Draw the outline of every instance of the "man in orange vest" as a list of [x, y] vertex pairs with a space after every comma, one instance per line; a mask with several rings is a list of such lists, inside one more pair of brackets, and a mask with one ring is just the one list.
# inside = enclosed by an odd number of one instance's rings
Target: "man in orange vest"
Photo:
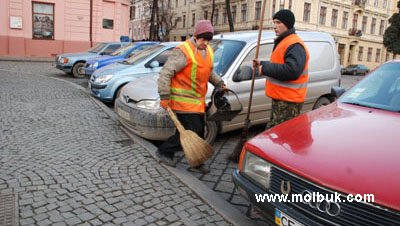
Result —
[[[201, 137], [204, 137], [204, 128], [205, 124], [204, 120], [205, 108], [205, 97], [208, 87], [208, 82], [210, 82], [216, 87], [221, 88], [225, 86], [222, 80], [217, 74], [213, 72], [213, 50], [208, 44], [213, 37], [213, 28], [211, 22], [207, 20], [200, 20], [195, 26], [193, 36], [175, 49], [170, 56], [160, 72], [158, 83], [158, 90], [160, 97], [160, 105], [165, 109], [169, 106], [176, 114], [185, 129], [192, 130]], [[173, 160], [175, 152], [180, 151], [181, 147], [179, 133], [176, 129], [176, 133], [165, 141], [158, 149], [157, 154], [161, 162], [174, 167], [176, 164]]]
[[277, 37], [274, 41], [274, 46], [270, 61], [262, 61], [255, 59], [253, 65], [259, 69], [259, 74], [266, 75], [266, 86], [265, 90], [266, 96], [272, 98], [272, 108], [269, 122], [267, 125], [267, 129], [295, 117], [299, 115], [306, 96], [308, 77], [308, 65], [309, 55], [308, 50], [301, 38], [296, 34], [294, 26], [295, 20], [294, 14], [290, 10], [282, 9], [273, 16], [274, 29]]

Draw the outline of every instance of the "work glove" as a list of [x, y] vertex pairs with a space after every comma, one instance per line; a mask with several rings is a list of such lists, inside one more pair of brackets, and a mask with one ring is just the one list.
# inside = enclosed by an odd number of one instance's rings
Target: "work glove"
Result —
[[165, 109], [167, 109], [168, 105], [169, 107], [169, 101], [170, 103], [169, 99], [165, 99], [167, 100], [160, 100], [160, 106]]

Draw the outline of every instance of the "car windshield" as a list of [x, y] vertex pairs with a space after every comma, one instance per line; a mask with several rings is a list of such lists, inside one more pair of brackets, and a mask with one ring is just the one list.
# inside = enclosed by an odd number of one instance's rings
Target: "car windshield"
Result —
[[104, 43], [100, 43], [98, 44], [90, 49], [89, 48], [88, 52], [97, 53], [105, 47], [107, 45]]
[[137, 44], [132, 43], [130, 44], [129, 44], [116, 50], [116, 51], [111, 54], [111, 56], [119, 56], [124, 54], [136, 45]]
[[397, 112], [400, 112], [400, 62], [393, 62], [384, 64], [369, 74], [366, 78], [361, 81], [342, 96], [339, 100], [340, 102], [345, 103], [361, 106], [380, 109]]
[[356, 65], [349, 65], [348, 68], [356, 68], [358, 66]]
[[127, 64], [136, 64], [142, 61], [148, 57], [152, 55], [161, 49], [164, 48], [164, 45], [157, 45], [150, 47], [144, 50], [139, 52], [126, 60], [120, 63]]
[[227, 71], [242, 49], [245, 45], [245, 42], [228, 40], [213, 39], [210, 43], [210, 44], [214, 51], [214, 69], [215, 73], [222, 77]]

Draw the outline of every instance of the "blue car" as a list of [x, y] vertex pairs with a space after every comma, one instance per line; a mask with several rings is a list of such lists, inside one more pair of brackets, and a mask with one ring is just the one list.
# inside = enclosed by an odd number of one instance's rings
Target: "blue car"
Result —
[[102, 67], [125, 59], [130, 57], [136, 53], [153, 45], [158, 44], [158, 42], [136, 42], [125, 46], [117, 50], [110, 55], [97, 57], [90, 59], [86, 62], [85, 66], [83, 69], [85, 74], [90, 76], [96, 70]]
[[108, 65], [97, 70], [93, 73], [89, 81], [88, 85], [94, 96], [104, 102], [113, 102], [117, 96], [118, 96], [122, 86], [129, 82], [141, 77], [151, 75], [158, 74], [161, 69], [174, 48], [181, 43], [177, 42], [166, 42], [160, 44], [151, 46], [126, 60], [109, 65]]
[[55, 57], [54, 67], [61, 70], [68, 74], [72, 74], [75, 77], [84, 77], [85, 75], [81, 70], [84, 65], [88, 59], [100, 56], [101, 55], [107, 55], [111, 54], [120, 48], [131, 43], [129, 42], [103, 42], [99, 43], [87, 51], [86, 52], [68, 53], [60, 54]]

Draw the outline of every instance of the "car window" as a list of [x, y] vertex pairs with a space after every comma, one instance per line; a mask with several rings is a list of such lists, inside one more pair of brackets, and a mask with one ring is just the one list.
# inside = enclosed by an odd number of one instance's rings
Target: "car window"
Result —
[[149, 62], [158, 61], [159, 63], [159, 67], [165, 66], [164, 65], [166, 62], [171, 53], [173, 48], [171, 48], [161, 53], [152, 60]]
[[343, 95], [340, 99], [340, 102], [380, 109], [398, 112], [400, 112], [400, 74], [398, 73], [400, 70], [400, 63], [386, 63], [381, 66], [374, 71], [369, 74], [365, 79], [361, 81], [350, 90]]
[[96, 45], [95, 46], [88, 50], [88, 52], [97, 53], [107, 45], [104, 43], [100, 43]]
[[143, 50], [152, 46], [154, 45], [143, 45], [141, 46], [140, 46], [136, 48], [132, 51], [131, 52], [130, 54], [129, 52], [129, 57], [130, 57], [138, 53]]
[[245, 43], [240, 41], [226, 40], [214, 39], [210, 42], [210, 46], [213, 48], [214, 52], [214, 72], [217, 74], [222, 77], [225, 74], [239, 54], [243, 48], [245, 44]]
[[121, 62], [123, 63], [128, 64], [136, 64], [141, 62], [150, 56], [154, 54], [163, 48], [164, 48], [164, 45], [154, 45], [146, 49], [141, 51], [129, 58], [125, 61]]
[[111, 54], [109, 55], [113, 56], [117, 56], [122, 55], [128, 51], [135, 46], [137, 45], [134, 43], [130, 43], [132, 44], [125, 45], [125, 46], [118, 49]]
[[330, 44], [329, 42], [313, 42], [309, 41], [311, 42], [304, 42], [307, 47], [309, 51], [309, 69], [308, 69], [310, 72], [321, 71], [331, 70], [335, 68], [334, 67], [336, 60], [335, 58], [336, 54], [334, 53], [334, 49]]
[[[267, 44], [264, 44], [260, 45], [259, 53], [259, 57], [257, 57], [261, 60], [270, 60], [270, 58], [273, 48], [273, 44], [271, 43]], [[254, 58], [255, 60], [256, 47], [254, 47], [246, 56], [244, 60], [242, 62], [239, 68], [242, 69], [247, 67], [248, 68], [253, 68], [253, 64], [252, 62]], [[261, 79], [261, 77], [258, 77], [258, 71], [256, 71], [256, 76]], [[249, 72], [250, 73], [251, 73], [250, 69]]]
[[122, 46], [119, 44], [112, 44], [108, 46], [107, 46], [105, 50], [101, 53], [104, 55], [109, 55], [115, 51], [116, 50], [120, 48]]

